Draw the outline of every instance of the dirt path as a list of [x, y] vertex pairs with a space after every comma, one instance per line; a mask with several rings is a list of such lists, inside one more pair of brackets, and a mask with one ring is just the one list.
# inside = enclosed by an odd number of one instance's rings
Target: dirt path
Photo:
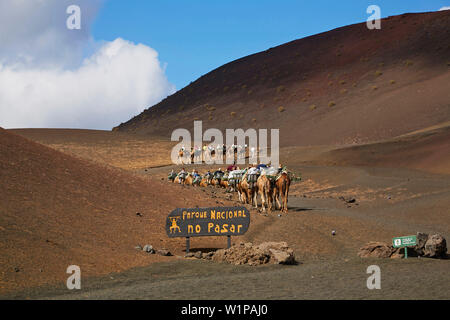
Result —
[[[355, 258], [348, 259], [308, 262], [294, 266], [279, 266], [275, 265], [258, 267], [235, 266], [204, 261], [178, 259], [170, 263], [159, 263], [102, 278], [88, 279], [82, 282], [82, 289], [78, 291], [70, 291], [63, 286], [35, 289], [1, 298], [62, 299], [186, 299], [190, 300], [227, 299], [449, 299], [450, 267], [450, 260], [415, 259], [401, 260], [362, 260]], [[381, 290], [369, 290], [365, 284], [370, 275], [366, 273], [368, 265], [377, 264], [381, 270]]]

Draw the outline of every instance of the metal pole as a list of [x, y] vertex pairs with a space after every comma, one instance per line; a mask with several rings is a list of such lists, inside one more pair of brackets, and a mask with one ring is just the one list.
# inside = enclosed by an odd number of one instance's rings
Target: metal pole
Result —
[[230, 248], [231, 246], [231, 237], [229, 234], [227, 237], [227, 248]]
[[190, 247], [190, 237], [186, 237], [186, 253], [189, 253]]
[[407, 251], [407, 247], [405, 247], [405, 259], [409, 258], [408, 257]]

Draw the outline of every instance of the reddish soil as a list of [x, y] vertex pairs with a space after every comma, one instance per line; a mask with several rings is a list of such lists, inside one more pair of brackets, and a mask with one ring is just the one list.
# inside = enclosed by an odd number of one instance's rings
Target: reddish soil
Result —
[[[205, 272], [222, 281], [223, 266], [192, 269], [178, 257], [184, 254], [184, 239], [168, 239], [164, 229], [166, 215], [176, 207], [237, 205], [237, 195], [213, 188], [189, 188], [163, 181], [170, 169], [181, 170], [178, 166], [168, 165], [172, 142], [167, 140], [175, 127], [191, 128], [195, 118], [203, 120], [204, 128], [280, 128], [281, 162], [294, 172], [302, 172], [303, 181], [291, 185], [288, 215], [275, 211], [265, 216], [252, 209], [250, 230], [240, 239], [257, 243], [268, 241], [286, 241], [303, 264], [292, 274], [280, 269], [268, 269], [265, 279], [254, 279], [254, 298], [285, 297], [284, 288], [298, 289], [297, 279], [324, 277], [324, 286], [313, 287], [311, 294], [293, 294], [292, 297], [315, 297], [326, 294], [325, 284], [334, 281], [334, 292], [346, 291], [346, 297], [365, 289], [364, 282], [352, 273], [349, 284], [327, 278], [328, 269], [337, 274], [359, 270], [366, 276], [361, 260], [355, 257], [357, 249], [369, 241], [391, 241], [393, 236], [413, 234], [418, 231], [443, 234], [448, 240], [450, 236], [450, 144], [449, 118], [450, 112], [450, 11], [420, 14], [409, 14], [383, 19], [382, 30], [370, 31], [361, 23], [299, 40], [237, 60], [212, 71], [155, 106], [109, 132], [89, 130], [39, 129], [0, 131], [0, 295], [43, 285], [64, 285], [68, 265], [79, 265], [87, 278], [116, 274], [125, 278], [122, 284], [126, 292], [133, 275], [123, 271], [139, 266], [153, 265], [151, 280], [161, 277], [165, 279], [147, 297], [181, 297], [180, 292], [189, 291], [194, 295]], [[449, 298], [443, 275], [448, 275], [448, 260], [437, 263], [428, 261], [420, 282], [404, 281], [402, 290], [391, 291], [394, 297], [414, 290], [421, 297]], [[191, 245], [194, 251], [225, 247], [224, 238], [193, 238]], [[146, 244], [171, 250], [176, 257], [153, 256], [137, 250], [134, 246]], [[227, 281], [239, 283], [252, 280], [251, 270], [245, 276], [233, 268]], [[195, 278], [190, 287], [176, 288], [177, 282], [188, 274]], [[413, 276], [424, 270], [420, 261], [416, 261]], [[198, 168], [201, 173], [213, 167], [187, 165], [187, 169]], [[97, 297], [115, 298], [114, 292], [105, 291]], [[382, 261], [386, 268], [396, 269], [395, 262]], [[356, 198], [352, 205], [341, 200], [342, 196]], [[138, 297], [140, 290], [119, 296]], [[51, 290], [37, 296], [53, 296]], [[387, 285], [397, 289], [397, 280]], [[331, 230], [337, 230], [337, 236], [331, 236]], [[275, 276], [277, 283], [267, 284]], [[272, 292], [273, 285], [279, 286], [276, 292]]]
[[450, 125], [438, 128], [422, 131], [375, 143], [359, 145], [336, 149], [320, 154], [320, 156], [316, 156], [312, 163], [325, 165], [382, 167], [399, 168], [409, 168], [436, 173], [450, 174]]
[[[0, 265], [0, 291], [10, 290], [60, 281], [67, 278], [66, 269], [71, 264], [80, 266], [85, 275], [96, 275], [119, 271], [132, 267], [168, 259], [162, 256], [141, 254], [133, 248], [138, 245], [152, 244], [156, 248], [180, 248], [179, 241], [167, 239], [164, 228], [166, 215], [176, 207], [206, 206], [210, 204], [199, 191], [187, 190], [183, 188], [167, 188], [167, 184], [160, 181], [144, 179], [121, 170], [90, 161], [76, 158], [0, 129]], [[142, 217], [135, 215], [141, 213]]]

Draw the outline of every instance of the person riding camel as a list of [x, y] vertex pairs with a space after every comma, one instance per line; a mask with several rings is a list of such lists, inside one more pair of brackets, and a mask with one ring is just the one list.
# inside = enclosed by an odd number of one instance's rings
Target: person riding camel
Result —
[[185, 172], [185, 168], [182, 168], [182, 169], [179, 174], [179, 182], [180, 184], [183, 183], [187, 175], [186, 170]]
[[283, 171], [283, 167], [281, 163], [280, 162], [278, 169], [278, 174], [279, 174]]
[[237, 170], [237, 168], [235, 164], [231, 164], [233, 165], [228, 166], [226, 171], [230, 172], [236, 170]]

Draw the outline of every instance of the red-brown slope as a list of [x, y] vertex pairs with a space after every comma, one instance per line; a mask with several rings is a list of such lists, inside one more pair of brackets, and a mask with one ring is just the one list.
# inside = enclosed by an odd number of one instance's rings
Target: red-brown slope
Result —
[[398, 168], [411, 168], [436, 173], [450, 174], [450, 126], [443, 126], [443, 127], [432, 129], [410, 134], [386, 141], [375, 143], [348, 147], [330, 151], [320, 155], [317, 161], [322, 164], [328, 164], [348, 166], [376, 166]]
[[[0, 292], [30, 286], [65, 280], [68, 276], [65, 271], [69, 265], [79, 265], [84, 276], [109, 273], [160, 260], [165, 258], [155, 255], [146, 255], [135, 250], [136, 245], [149, 243], [158, 248], [164, 247], [181, 251], [180, 241], [169, 240], [165, 234], [164, 228], [166, 215], [176, 207], [193, 206], [206, 206], [211, 204], [202, 199], [199, 191], [185, 189], [180, 186], [168, 187], [166, 182], [147, 180], [134, 176], [126, 172], [72, 157], [8, 132], [0, 128]], [[135, 215], [138, 211], [143, 217]]]
[[204, 127], [229, 128], [281, 128], [280, 136], [283, 145], [312, 145], [375, 141], [392, 137], [449, 120], [450, 116], [450, 45], [450, 10], [418, 14], [407, 14], [382, 19], [382, 30], [368, 30], [365, 23], [348, 26], [288, 43], [232, 62], [212, 71], [158, 104], [116, 128], [116, 130], [165, 136], [169, 137], [174, 128], [192, 128], [194, 119], [203, 120]]

